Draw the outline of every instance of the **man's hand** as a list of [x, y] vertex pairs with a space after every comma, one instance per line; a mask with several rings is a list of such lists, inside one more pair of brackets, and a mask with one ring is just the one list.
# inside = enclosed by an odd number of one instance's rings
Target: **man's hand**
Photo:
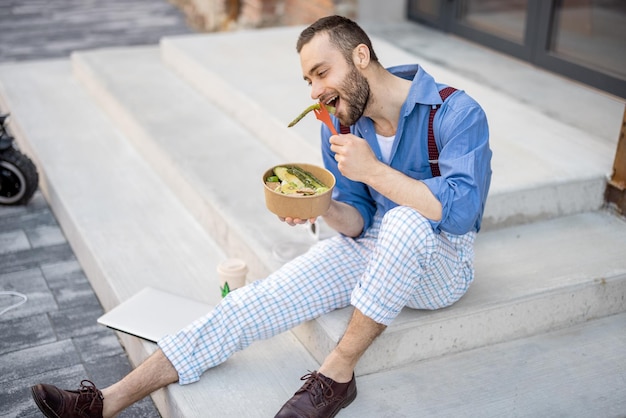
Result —
[[[327, 224], [338, 232], [351, 237], [355, 237], [359, 235], [363, 228], [363, 221], [359, 212], [353, 207], [343, 203], [332, 200], [328, 211], [323, 216], [326, 223]], [[316, 223], [317, 217], [306, 219], [287, 217], [279, 217], [280, 220], [292, 226], [304, 224], [308, 222], [312, 224]]]
[[352, 180], [367, 183], [368, 176], [372, 174], [375, 165], [382, 164], [377, 158], [366, 140], [351, 134], [346, 134], [342, 135], [332, 135], [329, 140], [331, 144], [330, 148], [335, 154], [335, 159], [338, 164], [338, 168], [343, 175]]
[[294, 218], [288, 217], [282, 218], [284, 217], [279, 217], [280, 220], [292, 226], [300, 225], [309, 222], [312, 224], [314, 224], [317, 218], [317, 217], [312, 218], [308, 219]]

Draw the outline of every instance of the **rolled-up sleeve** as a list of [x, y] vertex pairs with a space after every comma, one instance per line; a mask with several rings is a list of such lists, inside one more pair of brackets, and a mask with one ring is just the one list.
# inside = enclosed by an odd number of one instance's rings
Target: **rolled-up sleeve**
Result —
[[322, 154], [324, 166], [333, 173], [336, 179], [336, 183], [332, 196], [334, 200], [345, 203], [355, 208], [361, 215], [363, 219], [363, 231], [365, 231], [372, 225], [374, 216], [376, 211], [376, 204], [371, 195], [368, 188], [364, 183], [352, 181], [341, 174], [337, 166], [335, 155], [330, 149], [330, 145], [329, 141], [330, 135], [330, 131], [326, 126], [322, 125], [322, 130], [321, 134], [322, 142]]
[[454, 234], [463, 234], [473, 229], [479, 230], [485, 203], [491, 180], [491, 151], [489, 145], [489, 133], [487, 119], [481, 107], [467, 95], [461, 93], [455, 100], [449, 99], [451, 104], [442, 106], [435, 119], [434, 130], [440, 151], [439, 162], [441, 176], [422, 180], [442, 205], [442, 218], [438, 221], [431, 221], [434, 230], [444, 231]]

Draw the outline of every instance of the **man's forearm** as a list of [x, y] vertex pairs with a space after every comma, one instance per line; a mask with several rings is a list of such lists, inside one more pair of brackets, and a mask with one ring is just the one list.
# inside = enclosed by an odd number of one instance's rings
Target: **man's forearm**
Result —
[[323, 216], [326, 223], [335, 230], [340, 233], [350, 237], [356, 237], [361, 234], [364, 224], [361, 214], [354, 207], [344, 203], [335, 201], [333, 200], [329, 209], [325, 215]]
[[380, 163], [375, 170], [372, 170], [370, 175], [367, 180], [367, 184], [386, 197], [399, 205], [410, 207], [416, 210], [425, 217], [434, 221], [441, 221], [442, 213], [442, 206], [438, 199], [435, 197], [425, 183], [414, 179], [390, 167]]

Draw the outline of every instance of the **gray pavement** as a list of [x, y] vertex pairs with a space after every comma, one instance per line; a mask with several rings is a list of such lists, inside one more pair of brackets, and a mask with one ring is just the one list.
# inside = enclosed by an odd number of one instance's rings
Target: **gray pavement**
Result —
[[168, 35], [190, 33], [191, 29], [186, 25], [184, 14], [167, 0], [108, 0], [104, 1], [86, 0], [0, 0], [0, 62], [48, 58], [67, 57], [72, 51], [111, 46], [156, 44], [161, 37]]
[[[95, 319], [102, 314], [103, 310], [72, 250], [42, 194], [38, 191], [29, 205], [12, 207], [0, 206], [0, 290], [24, 294], [28, 299], [25, 303], [4, 313], [0, 318], [0, 395], [0, 417], [32, 417], [41, 416], [30, 396], [29, 387], [36, 383], [53, 381], [63, 387], [76, 388], [81, 379], [92, 379], [101, 388], [122, 378], [131, 368], [128, 358], [115, 333], [97, 324]], [[149, 397], [122, 413], [120, 417], [160, 417]], [[0, 295], [0, 312], [21, 301], [20, 296]]]
[[[125, 375], [131, 368], [129, 360], [115, 333], [97, 325], [95, 319], [103, 313], [103, 309], [41, 192], [37, 192], [29, 205], [14, 207], [0, 206], [0, 291], [20, 292], [28, 297], [27, 302], [0, 315], [0, 417], [41, 417], [30, 397], [29, 387], [35, 383], [52, 381], [68, 388], [76, 388], [82, 378], [91, 378], [100, 388], [108, 385]], [[157, 44], [160, 38], [167, 35], [190, 33], [182, 13], [167, 0], [110, 0], [104, 1], [62, 0], [1, 0], [0, 5], [0, 62], [5, 62], [67, 57], [72, 51], [111, 46], [142, 45]], [[120, 417], [160, 417], [151, 399], [147, 398], [122, 413]], [[21, 300], [18, 296], [2, 295], [0, 299], [0, 311]]]

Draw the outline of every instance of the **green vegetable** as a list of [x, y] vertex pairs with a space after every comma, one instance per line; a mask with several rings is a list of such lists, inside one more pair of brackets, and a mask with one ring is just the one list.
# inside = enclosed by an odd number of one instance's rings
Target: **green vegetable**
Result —
[[320, 193], [329, 189], [318, 179], [312, 174], [299, 168], [294, 166], [287, 169], [287, 172], [297, 177], [303, 183], [305, 187], [313, 189], [318, 193]]
[[[299, 182], [298, 178], [289, 173], [289, 167], [285, 166], [278, 166], [273, 169], [275, 175], [283, 182], [294, 182], [299, 183]], [[299, 184], [300, 186], [304, 186], [303, 184]]]
[[312, 195], [322, 193], [328, 190], [328, 187], [310, 173], [298, 167], [292, 166], [278, 166], [274, 168], [274, 174], [281, 180], [281, 186], [277, 190], [284, 194], [289, 194]]
[[304, 183], [296, 176], [289, 172], [289, 168], [282, 166], [278, 166], [273, 169], [275, 174], [281, 181], [281, 186], [277, 190], [284, 194], [295, 194], [300, 191], [304, 191], [305, 187]]
[[[307, 114], [315, 109], [320, 109], [320, 103], [316, 103], [308, 107], [291, 122], [288, 126], [288, 127], [292, 127], [296, 124], [307, 115]], [[334, 114], [336, 110], [334, 106], [325, 105], [326, 109], [330, 112], [328, 113]]]
[[280, 182], [280, 180], [278, 176], [274, 175], [272, 176], [267, 177], [266, 181], [269, 182]]

